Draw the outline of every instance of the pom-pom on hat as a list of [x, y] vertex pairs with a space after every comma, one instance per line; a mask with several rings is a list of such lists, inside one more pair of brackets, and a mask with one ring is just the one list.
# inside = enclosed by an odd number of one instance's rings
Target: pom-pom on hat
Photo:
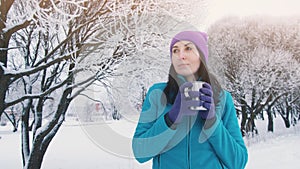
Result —
[[207, 41], [208, 37], [206, 33], [198, 31], [184, 31], [175, 35], [172, 40], [170, 44], [170, 55], [172, 58], [172, 51], [173, 45], [179, 41], [180, 41], [184, 40], [193, 42], [196, 47], [197, 47], [200, 53], [201, 51], [204, 56], [206, 63], [208, 59], [208, 45]]

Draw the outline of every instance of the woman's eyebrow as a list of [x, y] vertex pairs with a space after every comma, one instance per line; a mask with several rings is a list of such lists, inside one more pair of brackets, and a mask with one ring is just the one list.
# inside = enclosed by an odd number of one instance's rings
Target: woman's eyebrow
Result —
[[[193, 43], [191, 42], [187, 42], [189, 43], [184, 44], [184, 46], [193, 45]], [[172, 47], [174, 48], [180, 48], [176, 45], [174, 46]]]
[[189, 42], [183, 45], [186, 46], [193, 44], [194, 43]]

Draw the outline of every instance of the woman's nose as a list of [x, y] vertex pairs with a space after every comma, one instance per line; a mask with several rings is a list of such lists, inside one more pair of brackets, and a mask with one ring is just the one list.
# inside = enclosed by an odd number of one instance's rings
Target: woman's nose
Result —
[[184, 51], [180, 51], [179, 54], [179, 58], [182, 59], [186, 59], [186, 53]]

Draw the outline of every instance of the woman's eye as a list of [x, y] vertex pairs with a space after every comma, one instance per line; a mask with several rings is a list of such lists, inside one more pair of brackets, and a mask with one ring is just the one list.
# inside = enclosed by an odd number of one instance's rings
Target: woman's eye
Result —
[[174, 49], [173, 52], [174, 53], [178, 53], [180, 51], [178, 49]]
[[192, 50], [192, 48], [190, 47], [186, 47], [187, 52], [188, 51]]

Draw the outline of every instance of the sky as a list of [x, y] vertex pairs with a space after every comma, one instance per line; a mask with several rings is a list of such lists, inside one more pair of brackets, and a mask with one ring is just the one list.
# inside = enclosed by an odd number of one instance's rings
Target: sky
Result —
[[248, 16], [264, 15], [275, 16], [289, 16], [296, 15], [300, 16], [300, 9], [299, 11], [300, 1], [298, 0], [210, 0], [208, 6], [208, 12], [207, 23], [208, 25], [221, 18], [225, 16], [237, 16], [241, 17]]

